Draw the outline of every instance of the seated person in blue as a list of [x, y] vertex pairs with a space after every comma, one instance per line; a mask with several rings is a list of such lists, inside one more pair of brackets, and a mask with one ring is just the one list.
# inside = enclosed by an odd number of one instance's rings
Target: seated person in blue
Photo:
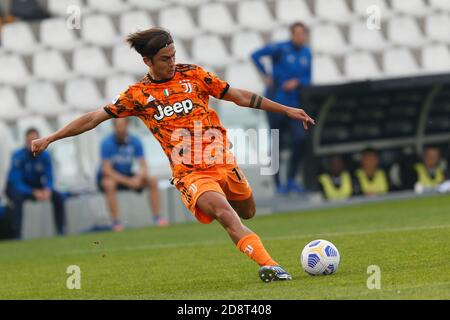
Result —
[[[119, 213], [117, 199], [117, 190], [135, 190], [141, 192], [143, 188], [148, 187], [150, 204], [152, 210], [154, 222], [160, 226], [167, 225], [167, 221], [160, 216], [159, 192], [156, 178], [148, 175], [147, 165], [144, 156], [143, 146], [138, 138], [128, 133], [128, 128], [129, 118], [114, 119], [114, 133], [104, 139], [101, 145], [101, 154], [102, 162], [98, 177], [98, 182], [100, 190], [105, 193], [107, 205], [111, 216], [114, 231], [122, 231], [123, 227], [119, 219]], [[136, 174], [131, 171], [135, 160], [139, 161], [140, 170]]]
[[53, 210], [57, 234], [60, 235], [64, 234], [65, 224], [65, 215], [64, 200], [62, 195], [54, 189], [53, 182], [53, 172], [50, 154], [46, 151], [39, 155], [34, 157], [31, 151], [31, 142], [39, 138], [39, 134], [36, 129], [32, 128], [26, 131], [26, 147], [20, 149], [13, 154], [7, 184], [6, 194], [10, 201], [12, 206], [12, 221], [15, 237], [19, 239], [22, 237], [21, 232], [22, 223], [23, 205], [26, 200], [41, 201], [51, 201], [53, 206]]

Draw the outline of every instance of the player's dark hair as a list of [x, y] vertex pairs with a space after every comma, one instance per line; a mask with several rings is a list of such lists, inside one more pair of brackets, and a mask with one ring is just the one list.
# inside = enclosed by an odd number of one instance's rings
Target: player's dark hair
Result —
[[127, 40], [131, 48], [134, 48], [142, 57], [153, 58], [157, 54], [159, 50], [173, 43], [172, 35], [166, 30], [161, 28], [154, 27], [143, 31], [139, 31], [128, 35]]
[[290, 25], [290, 30], [291, 34], [294, 32], [295, 28], [299, 27], [304, 28], [302, 29], [306, 32], [309, 32], [309, 29], [308, 28], [304, 23], [300, 22], [295, 22]]
[[36, 128], [32, 127], [30, 128], [28, 128], [25, 133], [25, 137], [27, 137], [31, 134], [34, 133], [38, 135], [39, 135], [39, 131]]

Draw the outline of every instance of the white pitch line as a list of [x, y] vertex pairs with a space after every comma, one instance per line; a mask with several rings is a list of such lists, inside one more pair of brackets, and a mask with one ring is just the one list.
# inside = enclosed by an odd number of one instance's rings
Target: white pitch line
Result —
[[[446, 229], [450, 228], [450, 225], [437, 225], [435, 226], [407, 227], [372, 230], [326, 233], [304, 234], [298, 235], [263, 237], [265, 242], [272, 240], [283, 240], [309, 238], [317, 238], [336, 237], [350, 235], [361, 235], [386, 232], [390, 233], [427, 230]], [[171, 248], [184, 247], [205, 246], [220, 245], [229, 243], [231, 242], [222, 240], [220, 241], [197, 242], [185, 243], [157, 244], [152, 244], [137, 246], [106, 248], [98, 248], [74, 250], [62, 253], [59, 255], [71, 255], [87, 253], [99, 253], [123, 251], [145, 250], [152, 249]]]

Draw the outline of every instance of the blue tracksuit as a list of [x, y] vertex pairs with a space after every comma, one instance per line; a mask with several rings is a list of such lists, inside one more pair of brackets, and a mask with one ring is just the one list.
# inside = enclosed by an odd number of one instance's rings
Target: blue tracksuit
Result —
[[[267, 88], [266, 95], [268, 98], [285, 105], [292, 107], [300, 107], [300, 101], [301, 87], [309, 86], [311, 82], [312, 62], [312, 57], [310, 49], [304, 46], [300, 48], [295, 47], [291, 41], [270, 44], [256, 51], [252, 54], [252, 58], [259, 71], [264, 74], [269, 74], [261, 62], [261, 58], [266, 57], [270, 57], [272, 64], [272, 77], [274, 85], [273, 88]], [[292, 91], [284, 91], [282, 88], [283, 83], [291, 79], [296, 79], [300, 82], [300, 87]]]
[[[101, 148], [101, 159], [110, 161], [114, 170], [125, 176], [133, 176], [132, 168], [134, 161], [144, 157], [144, 152], [142, 143], [138, 138], [132, 135], [128, 135], [125, 143], [120, 144], [115, 135], [116, 134], [111, 134], [102, 141]], [[101, 190], [100, 181], [102, 177], [101, 167], [98, 174], [98, 182]]]
[[53, 184], [53, 169], [50, 154], [46, 151], [34, 158], [32, 153], [25, 148], [21, 148], [12, 155], [11, 166], [8, 176], [7, 190], [6, 192], [13, 205], [13, 227], [17, 237], [20, 237], [22, 218], [22, 211], [24, 201], [29, 199], [34, 200], [33, 193], [33, 189], [50, 189], [52, 192], [52, 198], [56, 227], [59, 234], [63, 234], [65, 215], [62, 195], [55, 190]]
[[[312, 73], [312, 56], [311, 51], [306, 45], [299, 48], [294, 46], [290, 40], [285, 42], [279, 42], [270, 44], [256, 51], [252, 54], [252, 58], [259, 71], [264, 74], [270, 74], [264, 67], [261, 61], [262, 57], [270, 57], [272, 64], [272, 73], [273, 87], [266, 90], [266, 97], [281, 104], [293, 107], [301, 107], [301, 92], [302, 88], [310, 85]], [[289, 129], [289, 133], [292, 138], [290, 168], [289, 166], [288, 179], [294, 179], [301, 161], [301, 150], [305, 134], [302, 124], [295, 120], [290, 119], [281, 114], [275, 113], [267, 113], [269, 124], [272, 129]], [[291, 91], [284, 91], [282, 87], [285, 82], [292, 79], [297, 79], [300, 83], [299, 87]], [[278, 173], [275, 177], [276, 185], [280, 185]]]

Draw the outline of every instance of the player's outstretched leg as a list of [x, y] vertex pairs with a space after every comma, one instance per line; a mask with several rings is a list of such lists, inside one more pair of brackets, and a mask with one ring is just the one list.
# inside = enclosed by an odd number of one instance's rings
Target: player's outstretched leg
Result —
[[289, 280], [293, 278], [279, 266], [277, 262], [273, 260], [266, 250], [259, 237], [252, 231], [243, 225], [237, 214], [222, 194], [212, 191], [203, 193], [197, 201], [197, 206], [202, 212], [215, 218], [225, 229], [240, 251], [247, 255], [251, 259], [257, 263], [260, 267], [260, 277], [264, 282], [268, 282], [276, 280]]

